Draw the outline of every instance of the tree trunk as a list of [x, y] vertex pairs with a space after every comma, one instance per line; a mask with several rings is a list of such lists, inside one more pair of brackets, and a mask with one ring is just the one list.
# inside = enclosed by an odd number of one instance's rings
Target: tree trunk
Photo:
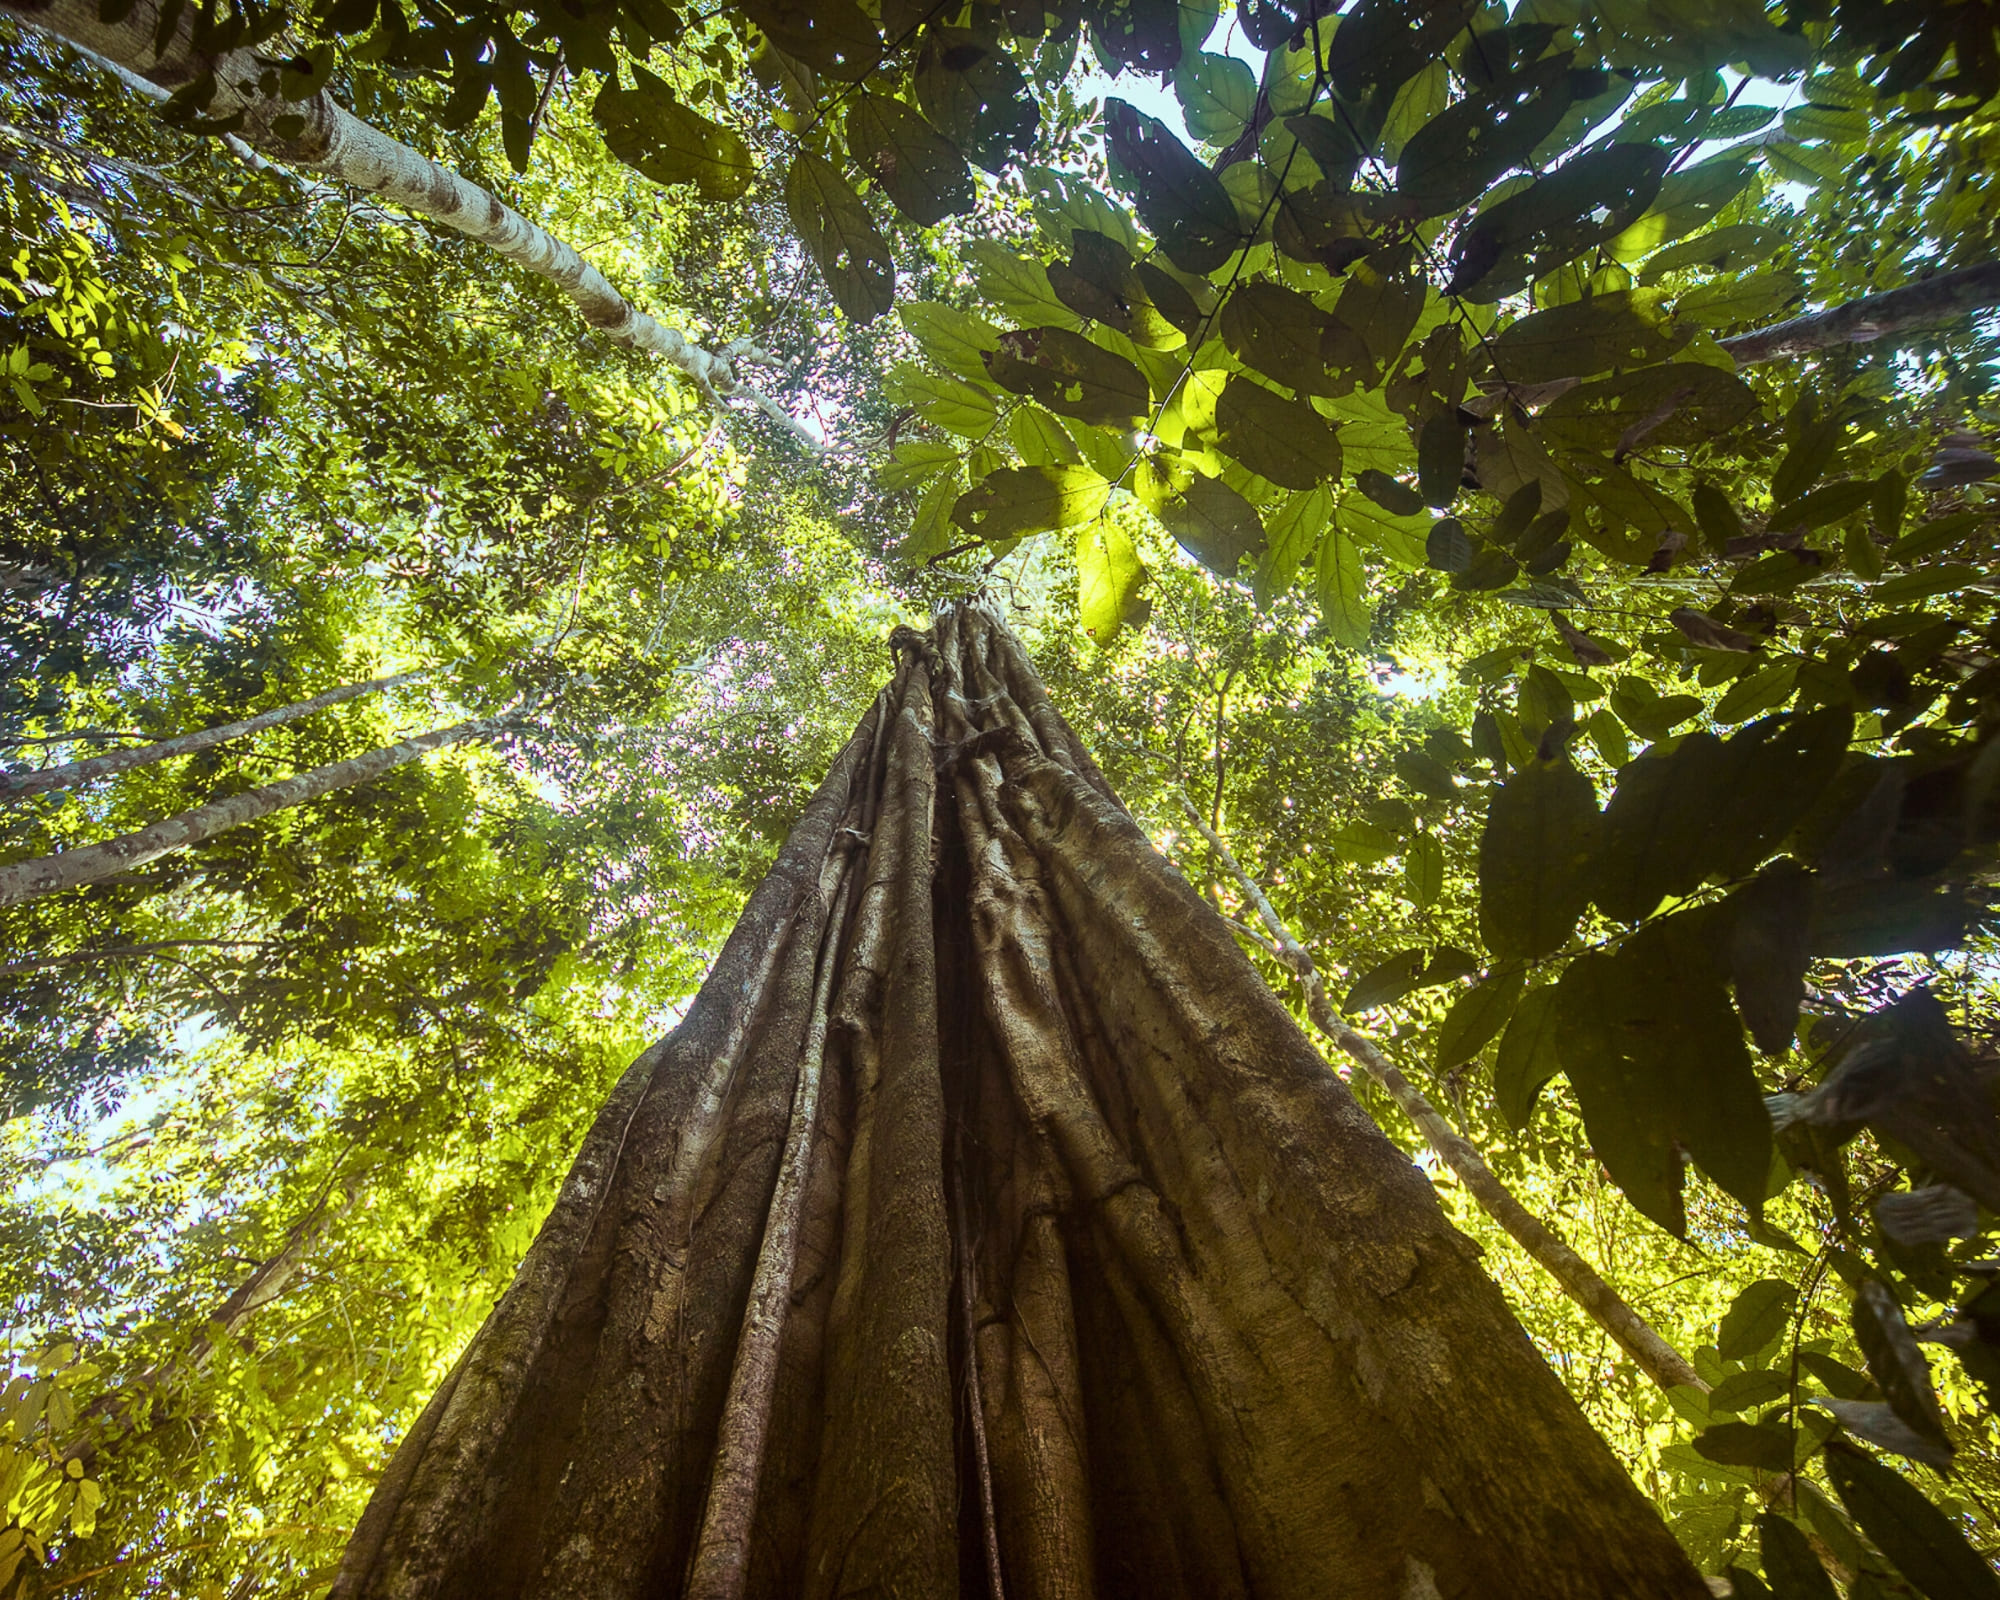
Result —
[[1905, 286], [1720, 341], [1740, 367], [1795, 357], [1842, 344], [1870, 342], [1914, 331], [1941, 328], [1974, 312], [2000, 304], [2000, 263], [1990, 262], [1938, 274]]
[[1014, 1600], [1128, 1596], [1700, 1600], [1708, 1589], [1525, 1337], [1417, 1170], [1375, 1129], [1256, 974], [1219, 917], [1150, 846], [1045, 696], [1016, 639], [984, 608], [958, 606], [927, 636], [897, 629], [895, 676], [810, 803], [679, 1028], [641, 1056], [613, 1092], [512, 1285], [384, 1472], [333, 1585], [338, 1600], [482, 1597], [992, 1596], [992, 1566]]
[[246, 48], [209, 56], [194, 41], [200, 13], [175, 6], [168, 16], [151, 0], [118, 9], [118, 21], [106, 21], [97, 0], [0, 0], [0, 11], [173, 91], [212, 76], [215, 92], [202, 114], [215, 120], [241, 115], [240, 137], [251, 148], [285, 163], [303, 165], [473, 238], [553, 284], [575, 304], [585, 321], [618, 344], [662, 357], [714, 396], [747, 398], [815, 448], [818, 442], [775, 402], [738, 378], [735, 365], [760, 355], [747, 343], [713, 354], [630, 304], [589, 261], [483, 189], [358, 119], [323, 90], [297, 102], [286, 101], [275, 91], [277, 55]]
[[476, 720], [430, 732], [197, 807], [117, 838], [0, 867], [0, 906], [16, 904], [48, 894], [103, 881], [166, 855], [197, 845], [226, 831], [341, 788], [367, 783], [433, 749], [492, 734], [509, 720], [504, 716]]
[[1340, 1049], [1361, 1064], [1397, 1104], [1482, 1207], [1628, 1355], [1663, 1390], [1685, 1385], [1706, 1393], [1709, 1387], [1690, 1364], [1571, 1246], [1513, 1195], [1474, 1145], [1453, 1127], [1447, 1117], [1395, 1067], [1372, 1041], [1345, 1024], [1334, 1007], [1317, 966], [1259, 886], [1196, 807], [1183, 797], [1186, 813], [1249, 898], [1271, 937], [1266, 950], [1297, 978], [1305, 994], [1309, 1019]]
[[123, 749], [44, 770], [0, 774], [0, 802], [30, 795], [75, 787], [97, 779], [194, 752], [299, 719], [361, 695], [400, 686], [423, 676], [413, 672], [337, 687], [312, 698], [236, 721], [144, 745]]

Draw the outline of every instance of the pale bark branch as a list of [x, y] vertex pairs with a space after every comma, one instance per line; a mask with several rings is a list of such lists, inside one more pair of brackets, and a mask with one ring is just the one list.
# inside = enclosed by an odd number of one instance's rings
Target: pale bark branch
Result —
[[1705, 1393], [1708, 1387], [1693, 1368], [1579, 1253], [1523, 1205], [1445, 1115], [1395, 1067], [1372, 1041], [1344, 1023], [1331, 1001], [1319, 969], [1262, 890], [1193, 803], [1182, 796], [1185, 811], [1256, 910], [1269, 935], [1274, 957], [1292, 973], [1305, 993], [1307, 1013], [1315, 1026], [1385, 1089], [1478, 1202], [1596, 1323], [1664, 1390], [1685, 1384]]
[[1740, 367], [1803, 355], [1842, 344], [1871, 342], [1905, 333], [1942, 327], [1970, 314], [2000, 304], [2000, 261], [1936, 274], [1918, 282], [1719, 341]]
[[433, 731], [192, 809], [117, 838], [0, 867], [0, 906], [16, 904], [54, 892], [100, 882], [268, 815], [339, 789], [369, 782], [433, 749], [496, 732], [510, 717], [500, 715]]
[[278, 60], [250, 48], [208, 56], [194, 45], [195, 9], [185, 9], [159, 49], [160, 9], [152, 0], [139, 0], [118, 22], [103, 21], [96, 0], [0, 0], [0, 12], [72, 44], [172, 92], [212, 76], [215, 89], [202, 114], [217, 121], [240, 117], [239, 134], [244, 145], [278, 161], [308, 168], [477, 240], [560, 289], [592, 327], [620, 345], [662, 357], [714, 398], [748, 400], [816, 450], [819, 441], [775, 401], [739, 378], [736, 367], [759, 357], [740, 341], [715, 354], [636, 308], [584, 257], [484, 189], [353, 116], [324, 90], [293, 103], [265, 90], [278, 76]]
[[340, 686], [312, 698], [234, 721], [132, 748], [115, 751], [43, 770], [0, 774], [0, 802], [18, 799], [29, 795], [70, 788], [150, 764], [188, 754], [290, 722], [366, 694], [398, 687], [422, 677], [423, 673], [411, 672]]

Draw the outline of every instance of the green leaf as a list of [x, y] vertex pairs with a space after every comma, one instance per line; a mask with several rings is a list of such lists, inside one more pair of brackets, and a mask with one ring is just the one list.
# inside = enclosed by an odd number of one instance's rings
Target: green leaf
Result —
[[985, 353], [999, 349], [999, 330], [982, 318], [970, 312], [936, 302], [906, 302], [898, 307], [899, 318], [925, 355], [939, 365], [963, 377], [984, 381], [989, 377], [984, 361]]
[[1079, 577], [1078, 604], [1080, 621], [1088, 634], [1099, 647], [1110, 646], [1123, 625], [1141, 620], [1142, 590], [1149, 577], [1130, 536], [1115, 518], [1099, 518], [1078, 531], [1075, 551]]
[[733, 200], [745, 193], [755, 173], [755, 162], [742, 138], [677, 102], [669, 86], [643, 67], [634, 65], [635, 89], [620, 89], [613, 79], [593, 102], [592, 112], [614, 157], [653, 181], [665, 185], [691, 183], [706, 200]]
[[1646, 258], [1641, 281], [1653, 285], [1672, 272], [1704, 267], [1721, 272], [1739, 272], [1770, 257], [1786, 242], [1784, 230], [1771, 226], [1745, 223], [1716, 228], [1661, 250]]
[[1263, 550], [1266, 533], [1255, 509], [1238, 492], [1219, 479], [1196, 473], [1184, 489], [1167, 497], [1155, 513], [1182, 546], [1197, 561], [1221, 578], [1235, 578], [1240, 561]]
[[1590, 780], [1561, 759], [1531, 762], [1494, 793], [1479, 849], [1480, 919], [1482, 936], [1490, 952], [1502, 959], [1541, 957], [1555, 952], [1568, 938], [1587, 901], [1586, 874], [1595, 846], [1600, 817]]
[[[1762, 1565], [1775, 1600], [1840, 1600], [1835, 1587], [1812, 1550], [1804, 1532], [1793, 1523], [1768, 1512], [1757, 1519]], [[1775, 1470], [1784, 1470], [1791, 1465], [1788, 1460]]]
[[1023, 75], [1006, 50], [993, 39], [965, 29], [931, 27], [926, 29], [914, 76], [918, 105], [925, 118], [974, 162], [990, 172], [1001, 173], [1015, 153], [1030, 148], [1039, 125], [1040, 111]]
[[1497, 1105], [1510, 1126], [1518, 1130], [1528, 1127], [1540, 1088], [1562, 1070], [1558, 1052], [1554, 987], [1532, 989], [1517, 1005], [1501, 1039], [1494, 1070], [1493, 1088]]
[[1250, 123], [1257, 98], [1257, 80], [1247, 63], [1235, 57], [1197, 51], [1184, 54], [1173, 74], [1173, 87], [1182, 107], [1188, 132], [1208, 144], [1225, 145], [1236, 139]]
[[1771, 1054], [1791, 1046], [1804, 993], [1815, 886], [1814, 874], [1794, 862], [1781, 859], [1728, 897], [1725, 906], [1728, 965], [1739, 1011], [1759, 1048]]
[[1714, 1387], [1709, 1396], [1710, 1410], [1731, 1413], [1753, 1410], [1772, 1403], [1788, 1394], [1790, 1385], [1784, 1372], [1766, 1368], [1753, 1368], [1727, 1376]]
[[1396, 186], [1399, 199], [1416, 221], [1458, 210], [1481, 194], [1502, 173], [1525, 162], [1533, 150], [1556, 128], [1571, 102], [1571, 78], [1566, 57], [1555, 57], [1525, 67], [1485, 94], [1468, 94], [1433, 117], [1403, 143], [1398, 154]]
[[1453, 1003], [1438, 1029], [1437, 1068], [1445, 1072], [1472, 1059], [1509, 1024], [1525, 988], [1525, 968], [1505, 969], [1464, 993]]
[[1444, 517], [1431, 525], [1425, 537], [1425, 563], [1436, 570], [1454, 574], [1464, 573], [1471, 569], [1475, 554], [1472, 542], [1457, 519]]
[[914, 408], [923, 420], [967, 438], [980, 439], [991, 430], [998, 416], [994, 401], [989, 393], [957, 378], [928, 372], [903, 362], [890, 372], [887, 387], [890, 398]]
[[[1360, 554], [1353, 540], [1337, 526], [1326, 526], [1317, 552], [1316, 589], [1320, 613], [1336, 642], [1359, 651], [1368, 647], [1372, 631], [1372, 613], [1366, 597], [1365, 573]], [[1279, 520], [1272, 520], [1271, 537], [1277, 539]]]
[[853, 0], [741, 0], [742, 9], [779, 49], [831, 77], [848, 82], [859, 82], [879, 65], [885, 47], [874, 25]]
[[993, 239], [977, 238], [966, 241], [961, 251], [973, 266], [979, 299], [1021, 323], [1075, 329], [1081, 320], [1053, 291], [1042, 263], [1021, 257]]
[[956, 465], [963, 448], [954, 444], [921, 440], [906, 440], [895, 446], [894, 461], [880, 469], [878, 476], [883, 487], [892, 491], [913, 487]]
[[1726, 1422], [1710, 1426], [1692, 1441], [1693, 1448], [1706, 1459], [1727, 1465], [1749, 1466], [1765, 1472], [1775, 1473], [1789, 1470], [1792, 1460], [1791, 1437], [1787, 1429], [1778, 1424], [1754, 1424], [1738, 1422]]
[[784, 193], [789, 214], [802, 245], [819, 270], [842, 313], [862, 324], [887, 311], [893, 302], [895, 271], [889, 248], [859, 196], [829, 161], [809, 151], [799, 152], [787, 176]]
[[1663, 325], [1658, 294], [1652, 291], [1614, 291], [1542, 310], [1509, 323], [1490, 343], [1496, 369], [1514, 384], [1533, 384], [1569, 377], [1589, 377], [1616, 367], [1647, 367], [1669, 355], [1686, 338]]
[[1111, 98], [1105, 102], [1104, 121], [1114, 180], [1133, 194], [1136, 210], [1170, 261], [1187, 273], [1206, 274], [1221, 266], [1243, 241], [1236, 208], [1219, 179], [1156, 119], [1143, 114], [1121, 99]]
[[921, 226], [930, 226], [973, 208], [975, 198], [970, 172], [958, 149], [929, 125], [915, 109], [903, 101], [864, 91], [851, 100], [846, 123], [848, 150], [855, 162], [874, 177], [899, 211]]
[[1911, 601], [1959, 591], [1983, 580], [1983, 574], [1977, 567], [1963, 564], [1946, 564], [1889, 579], [1875, 588], [1873, 596], [1877, 602], [1886, 606], [1896, 606]]
[[1340, 1007], [1343, 1012], [1351, 1014], [1371, 1009], [1398, 999], [1420, 985], [1425, 961], [1422, 949], [1409, 949], [1398, 952], [1364, 973], [1351, 987]]
[[1877, 1278], [1863, 1280], [1853, 1305], [1853, 1328], [1869, 1369], [1897, 1417], [1942, 1456], [1948, 1458], [1954, 1447], [1945, 1432], [1927, 1362], [1892, 1292]]
[[1030, 396], [1052, 412], [1092, 424], [1130, 424], [1146, 414], [1150, 406], [1150, 390], [1145, 376], [1133, 362], [1095, 344], [1081, 334], [1057, 327], [1018, 329], [1001, 335], [998, 348], [984, 357], [987, 371], [1004, 389]]
[[1105, 504], [1111, 486], [1094, 471], [1081, 466], [1003, 468], [986, 476], [952, 506], [952, 520], [961, 528], [990, 542], [1072, 526], [1095, 517]]
[[1448, 766], [1427, 751], [1413, 748], [1399, 751], [1392, 761], [1393, 770], [1402, 781], [1420, 794], [1449, 803], [1458, 799], [1459, 791]]
[[2000, 1581], [1955, 1525], [1912, 1484], [1888, 1467], [1849, 1447], [1829, 1447], [1826, 1457], [1826, 1470], [1847, 1512], [1904, 1576], [1930, 1600], [2000, 1600]]
[[1020, 404], [1009, 415], [1008, 431], [1010, 439], [1025, 465], [1034, 466], [1076, 465], [1082, 460], [1079, 450], [1063, 426], [1050, 414], [1031, 404]]
[[[1670, 156], [1667, 151], [1646, 144], [1616, 143], [1583, 153], [1482, 212], [1454, 241], [1449, 258], [1452, 274], [1445, 291], [1480, 304], [1492, 304], [1605, 241], [1624, 233], [1659, 194]], [[1526, 381], [1509, 369], [1502, 367], [1510, 381]]]
[[1252, 282], [1239, 286], [1224, 303], [1217, 324], [1226, 347], [1246, 365], [1299, 394], [1336, 395], [1354, 387], [1351, 370], [1342, 380], [1330, 371], [1330, 358], [1347, 368], [1368, 366], [1369, 354], [1357, 335], [1322, 312], [1307, 297], [1275, 283]]
[[1218, 444], [1251, 471], [1283, 487], [1302, 491], [1339, 478], [1343, 454], [1333, 425], [1304, 402], [1288, 400], [1239, 373], [1228, 378], [1217, 406]]
[[1678, 1237], [1684, 1237], [1683, 1150], [1756, 1218], [1760, 1213], [1771, 1162], [1771, 1126], [1742, 1035], [1719, 978], [1704, 970], [1698, 935], [1673, 928], [1678, 918], [1654, 925], [1608, 954], [1592, 951], [1576, 957], [1557, 984], [1558, 1052], [1582, 1110], [1590, 1145], [1620, 1188], [1641, 1212]]
[[1435, 903], [1442, 890], [1444, 865], [1443, 848], [1434, 834], [1420, 833], [1411, 839], [1404, 852], [1403, 882], [1405, 894], [1418, 909], [1425, 909]]
[[1368, 468], [1356, 475], [1356, 487], [1374, 504], [1395, 516], [1412, 517], [1421, 515], [1426, 503], [1423, 496], [1416, 488], [1402, 483], [1378, 469]]
[[1418, 475], [1420, 491], [1425, 502], [1434, 507], [1447, 507], [1457, 497], [1465, 469], [1466, 430], [1453, 410], [1441, 410], [1425, 420], [1418, 434]]
[[1797, 1299], [1796, 1287], [1778, 1278], [1763, 1278], [1740, 1290], [1722, 1319], [1717, 1340], [1718, 1353], [1726, 1360], [1749, 1361], [1774, 1344], [1786, 1327]]
[[1793, 695], [1798, 673], [1798, 663], [1792, 660], [1784, 660], [1759, 667], [1737, 678], [1715, 707], [1712, 714], [1716, 723], [1733, 726], [1780, 706]]

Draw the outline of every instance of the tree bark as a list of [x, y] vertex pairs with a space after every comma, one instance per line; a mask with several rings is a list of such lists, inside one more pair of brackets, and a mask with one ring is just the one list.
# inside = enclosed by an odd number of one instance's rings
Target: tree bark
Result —
[[1990, 262], [1934, 275], [1918, 282], [1717, 342], [1741, 367], [1804, 355], [1842, 344], [1870, 342], [1913, 331], [1940, 328], [1974, 312], [2000, 304], [2000, 262]]
[[196, 46], [197, 11], [176, 6], [173, 25], [161, 36], [162, 10], [153, 0], [139, 0], [115, 22], [105, 22], [97, 0], [0, 0], [0, 11], [173, 91], [212, 76], [215, 91], [203, 114], [218, 120], [241, 115], [240, 138], [254, 150], [288, 164], [304, 166], [473, 238], [553, 284], [572, 301], [586, 322], [620, 345], [658, 355], [716, 397], [748, 399], [813, 448], [819, 442], [775, 401], [740, 380], [735, 367], [758, 354], [746, 343], [713, 354], [630, 304], [588, 260], [483, 189], [355, 117], [323, 90], [300, 101], [288, 102], [264, 86], [275, 83], [277, 60], [251, 48], [208, 56]]
[[1475, 1147], [1454, 1128], [1447, 1117], [1395, 1067], [1372, 1041], [1345, 1024], [1332, 1004], [1317, 965], [1237, 858], [1191, 802], [1183, 801], [1187, 813], [1255, 907], [1270, 937], [1269, 953], [1295, 975], [1305, 995], [1309, 1018], [1337, 1047], [1360, 1063], [1392, 1098], [1482, 1207], [1663, 1390], [1686, 1385], [1706, 1394], [1709, 1386], [1692, 1367], [1580, 1254], [1514, 1196]]
[[0, 802], [72, 787], [187, 754], [297, 720], [359, 696], [400, 686], [423, 676], [412, 672], [341, 686], [304, 701], [266, 711], [252, 717], [144, 745], [111, 752], [43, 770], [0, 774]]
[[514, 1282], [386, 1469], [333, 1584], [336, 1600], [984, 1596], [1045, 1600], [1131, 1597], [1560, 1600], [1703, 1598], [1708, 1589], [1521, 1331], [1419, 1172], [1375, 1128], [1260, 979], [1219, 917], [1151, 847], [1043, 693], [1017, 640], [984, 608], [952, 607], [928, 636], [897, 630], [895, 676], [802, 816], [680, 1026], [638, 1059], [612, 1095]]
[[117, 838], [0, 867], [0, 906], [16, 904], [48, 894], [104, 881], [157, 859], [201, 843], [221, 833], [342, 788], [364, 784], [435, 749], [493, 733], [510, 719], [500, 715], [433, 731], [203, 805]]

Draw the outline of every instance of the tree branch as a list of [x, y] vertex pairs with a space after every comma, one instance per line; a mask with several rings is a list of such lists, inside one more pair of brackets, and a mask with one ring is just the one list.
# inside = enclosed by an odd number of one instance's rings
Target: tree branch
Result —
[[1332, 1004], [1315, 963], [1258, 885], [1185, 793], [1181, 804], [1212, 850], [1249, 899], [1269, 934], [1274, 956], [1301, 983], [1310, 1019], [1336, 1046], [1359, 1063], [1385, 1089], [1481, 1205], [1597, 1324], [1664, 1390], [1685, 1384], [1706, 1393], [1707, 1387], [1689, 1363], [1565, 1241], [1524, 1207], [1486, 1163], [1482, 1155], [1368, 1038], [1346, 1025]]
[[760, 352], [739, 343], [718, 356], [634, 307], [585, 258], [480, 187], [353, 116], [324, 90], [294, 102], [264, 90], [277, 76], [277, 61], [249, 48], [208, 56], [193, 42], [198, 11], [178, 10], [178, 21], [155, 48], [163, 18], [154, 0], [140, 0], [117, 22], [103, 21], [96, 0], [0, 0], [0, 12], [94, 54], [171, 92], [212, 77], [215, 91], [202, 112], [215, 121], [239, 117], [242, 143], [282, 162], [309, 168], [471, 237], [553, 284], [571, 300], [586, 322], [620, 345], [662, 357], [714, 398], [749, 400], [815, 450], [820, 443], [773, 399], [739, 379], [736, 366], [759, 359]]
[[1801, 355], [1843, 344], [1871, 342], [1909, 332], [1941, 327], [1971, 313], [2000, 304], [2000, 262], [1990, 262], [1934, 275], [1921, 281], [1717, 342], [1742, 367]]

